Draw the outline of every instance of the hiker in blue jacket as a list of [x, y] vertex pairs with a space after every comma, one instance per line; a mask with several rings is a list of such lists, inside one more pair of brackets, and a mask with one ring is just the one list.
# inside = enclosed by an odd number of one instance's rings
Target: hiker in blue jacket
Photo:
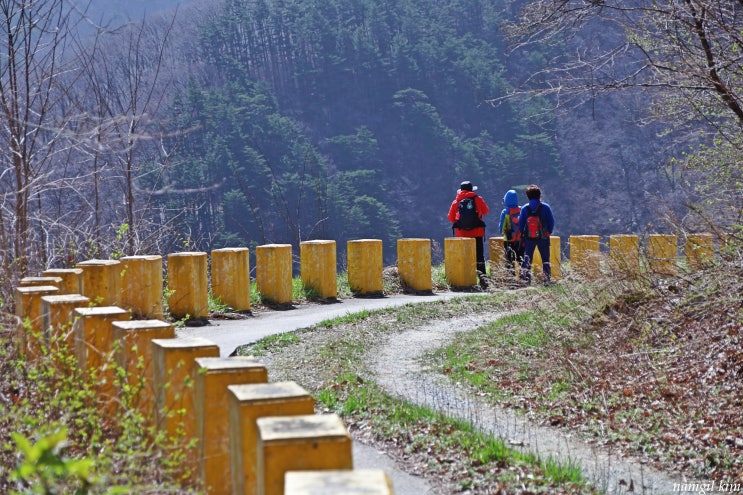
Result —
[[506, 265], [506, 267], [512, 278], [515, 277], [515, 266], [523, 261], [524, 247], [521, 232], [519, 225], [519, 220], [521, 209], [518, 200], [518, 193], [512, 189], [505, 194], [503, 201], [505, 208], [501, 211], [498, 230], [503, 237], [503, 242]]
[[522, 207], [519, 219], [519, 224], [525, 245], [520, 277], [526, 284], [531, 284], [531, 267], [534, 250], [538, 249], [541, 257], [544, 277], [544, 285], [551, 285], [550, 244], [550, 237], [554, 228], [554, 217], [549, 204], [541, 202], [541, 189], [536, 185], [532, 184], [525, 190], [529, 202]]

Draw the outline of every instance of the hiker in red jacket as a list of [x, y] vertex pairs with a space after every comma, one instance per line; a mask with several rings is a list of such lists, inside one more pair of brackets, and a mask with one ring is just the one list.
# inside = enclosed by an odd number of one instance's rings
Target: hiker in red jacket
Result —
[[451, 204], [447, 219], [453, 223], [453, 229], [455, 237], [471, 237], [476, 239], [476, 250], [477, 270], [480, 275], [481, 284], [485, 284], [484, 277], [486, 270], [484, 255], [484, 248], [485, 224], [482, 219], [490, 210], [483, 198], [474, 192], [478, 189], [469, 181], [463, 181], [458, 189], [456, 198]]

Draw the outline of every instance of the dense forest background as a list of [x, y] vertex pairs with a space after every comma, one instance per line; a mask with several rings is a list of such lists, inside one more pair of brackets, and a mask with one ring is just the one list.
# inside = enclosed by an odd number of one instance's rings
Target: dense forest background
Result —
[[426, 237], [438, 244], [452, 232], [445, 216], [461, 180], [472, 180], [490, 206], [487, 235], [495, 235], [504, 193], [513, 187], [521, 193], [532, 182], [540, 185], [557, 218], [555, 235], [666, 232], [671, 219], [682, 222], [694, 197], [679, 158], [706, 139], [703, 133], [680, 133], [673, 120], [650, 114], [657, 97], [641, 85], [625, 87], [621, 95], [604, 91], [583, 92], [580, 98], [558, 98], [554, 92], [529, 90], [529, 86], [551, 87], [552, 65], [570, 53], [588, 51], [622, 42], [626, 32], [619, 26], [597, 22], [582, 33], [558, 43], [515, 44], [506, 34], [528, 2], [471, 0], [235, 0], [178, 2], [166, 0], [143, 2], [42, 0], [34, 3], [8, 2], [0, 79], [5, 97], [1, 189], [0, 255], [9, 279], [46, 266], [67, 266], [88, 258], [285, 243], [314, 239], [336, 239], [342, 252], [346, 239], [382, 238], [391, 262], [397, 237]]

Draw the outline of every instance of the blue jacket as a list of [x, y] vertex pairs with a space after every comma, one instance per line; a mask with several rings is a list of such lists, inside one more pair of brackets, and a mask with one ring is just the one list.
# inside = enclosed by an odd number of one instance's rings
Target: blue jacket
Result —
[[544, 231], [550, 235], [552, 234], [554, 227], [554, 217], [549, 204], [544, 203], [537, 199], [530, 199], [528, 203], [522, 206], [519, 222], [520, 229], [522, 233], [522, 237], [526, 240], [527, 216], [540, 205], [539, 213]]
[[511, 208], [515, 208], [519, 207], [518, 200], [518, 193], [514, 190], [510, 189], [504, 196], [503, 203], [505, 208], [501, 212], [499, 221], [498, 232], [503, 235], [503, 230], [505, 218]]

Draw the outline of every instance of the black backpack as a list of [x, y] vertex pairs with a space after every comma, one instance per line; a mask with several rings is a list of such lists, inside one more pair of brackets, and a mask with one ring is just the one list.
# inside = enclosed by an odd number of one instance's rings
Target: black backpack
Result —
[[477, 212], [476, 201], [477, 196], [460, 199], [458, 206], [459, 218], [454, 224], [454, 227], [463, 230], [471, 230], [480, 227], [485, 227], [485, 223], [480, 218]]

